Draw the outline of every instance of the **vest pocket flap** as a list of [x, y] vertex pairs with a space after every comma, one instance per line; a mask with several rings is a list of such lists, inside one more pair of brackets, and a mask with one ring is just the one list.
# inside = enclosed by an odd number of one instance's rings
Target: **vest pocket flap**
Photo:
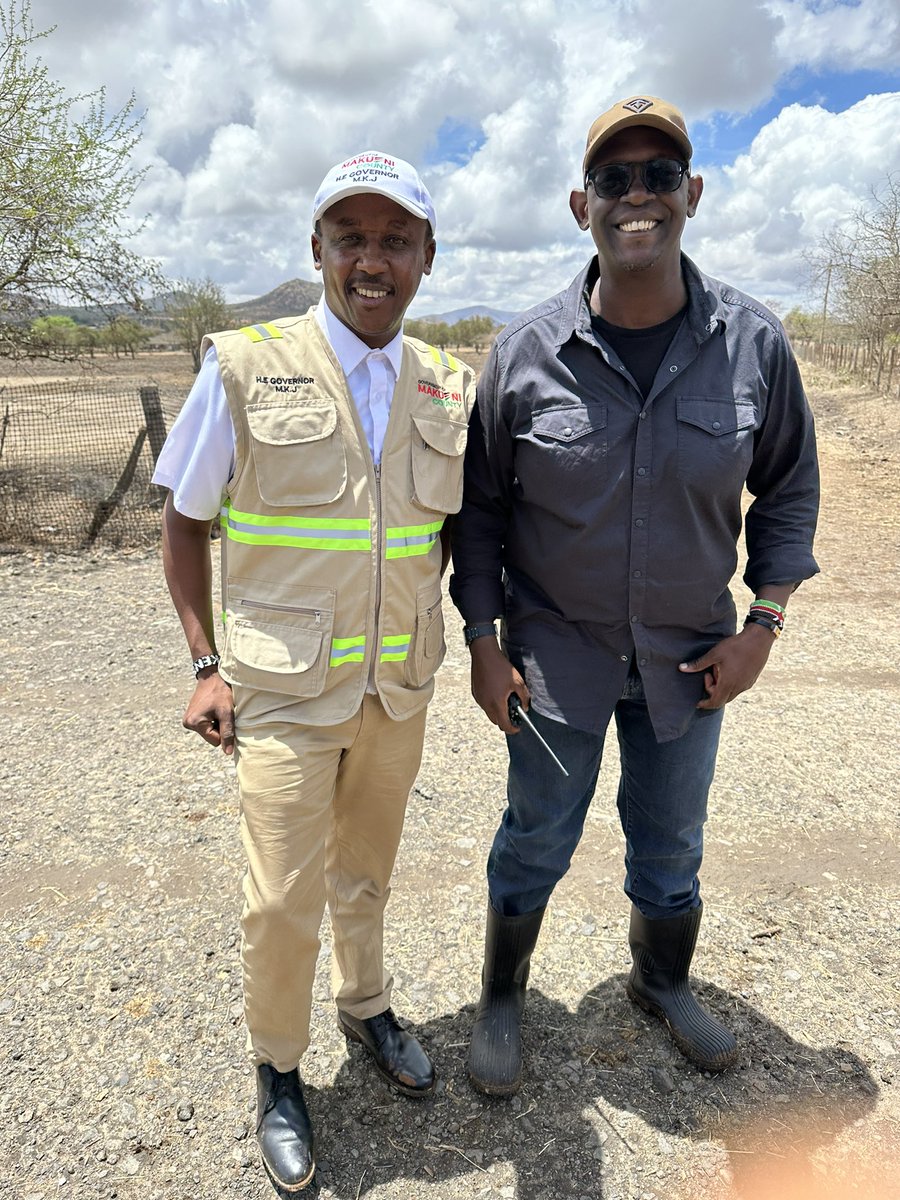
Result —
[[237, 618], [230, 632], [230, 651], [239, 675], [241, 664], [254, 670], [279, 675], [303, 674], [316, 665], [322, 650], [323, 631], [278, 624], [248, 624]]
[[337, 427], [337, 411], [334, 402], [326, 402], [314, 405], [248, 405], [246, 411], [249, 428], [254, 439], [267, 444], [277, 445], [315, 442], [333, 435]]
[[450, 421], [414, 415], [413, 420], [417, 430], [423, 440], [428, 446], [442, 454], [455, 457], [463, 454], [466, 445], [467, 425]]
[[416, 598], [416, 624], [407, 661], [406, 682], [409, 687], [421, 687], [429, 682], [440, 665], [446, 652], [440, 580], [420, 585]]
[[549, 409], [534, 414], [532, 420], [532, 431], [535, 436], [565, 443], [574, 441], [588, 434], [604, 429], [607, 424], [606, 406], [597, 405], [588, 410], [569, 407]]
[[720, 399], [680, 397], [676, 399], [676, 412], [678, 421], [691, 425], [713, 436], [721, 436], [752, 428], [755, 424], [755, 407], [750, 403], [737, 404], [731, 399]]

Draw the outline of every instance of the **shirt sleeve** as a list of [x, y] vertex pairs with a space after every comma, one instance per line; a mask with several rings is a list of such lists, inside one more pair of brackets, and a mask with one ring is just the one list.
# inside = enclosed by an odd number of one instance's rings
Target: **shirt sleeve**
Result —
[[478, 383], [475, 403], [470, 422], [465, 460], [463, 503], [452, 524], [452, 548], [453, 574], [450, 581], [450, 596], [467, 624], [489, 621], [504, 614], [505, 604], [502, 576], [503, 549], [509, 521], [513, 472], [513, 442], [498, 410], [498, 381], [500, 374], [496, 344]]
[[159, 457], [152, 482], [171, 489], [176, 510], [183, 515], [198, 520], [211, 520], [219, 513], [224, 489], [233, 472], [235, 455], [235, 437], [233, 423], [219, 369], [215, 348], [209, 347], [194, 384], [168, 435]]
[[820, 571], [812, 552], [819, 502], [819, 474], [813, 417], [804, 392], [798, 366], [783, 331], [774, 346], [769, 374], [766, 415], [755, 441], [753, 461], [747, 479], [747, 488], [755, 498], [746, 515], [745, 528], [748, 557], [744, 580], [753, 592], [766, 584], [800, 582]]

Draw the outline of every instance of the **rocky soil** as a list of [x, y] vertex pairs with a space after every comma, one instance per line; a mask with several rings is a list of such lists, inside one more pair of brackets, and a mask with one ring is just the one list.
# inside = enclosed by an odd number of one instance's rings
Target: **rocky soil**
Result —
[[[388, 912], [387, 952], [395, 974], [395, 1009], [419, 1031], [441, 1070], [438, 1094], [420, 1104], [392, 1094], [336, 1029], [327, 973], [327, 927], [315, 993], [313, 1048], [302, 1065], [319, 1144], [321, 1197], [343, 1200], [736, 1200], [900, 1197], [900, 937], [897, 738], [900, 405], [809, 370], [806, 378], [819, 421], [825, 492], [818, 556], [824, 572], [792, 601], [788, 625], [757, 688], [731, 705], [713, 795], [703, 882], [707, 914], [694, 966], [698, 991], [740, 1035], [741, 1062], [722, 1076], [697, 1073], [625, 995], [627, 903], [621, 890], [622, 846], [615, 813], [614, 742], [573, 868], [555, 895], [533, 963], [526, 1032], [528, 1067], [522, 1093], [510, 1102], [486, 1101], [470, 1089], [463, 1069], [482, 949], [485, 854], [503, 803], [505, 747], [469, 697], [466, 656], [449, 612], [450, 636]], [[273, 1194], [256, 1156], [251, 1074], [244, 1057], [238, 955], [241, 863], [232, 766], [179, 727], [191, 681], [181, 635], [165, 591], [157, 553], [106, 554], [15, 553], [0, 558], [2, 727], [0, 765], [0, 1196], [14, 1200], [265, 1200]]]

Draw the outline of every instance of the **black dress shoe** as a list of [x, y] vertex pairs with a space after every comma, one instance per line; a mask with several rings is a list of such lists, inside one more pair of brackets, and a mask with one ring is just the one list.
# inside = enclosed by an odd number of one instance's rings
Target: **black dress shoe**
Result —
[[297, 1069], [283, 1074], [267, 1063], [257, 1067], [258, 1109], [258, 1122], [256, 1134], [265, 1168], [275, 1187], [289, 1194], [298, 1193], [311, 1185], [315, 1172], [313, 1132]]
[[434, 1065], [415, 1037], [401, 1028], [392, 1010], [389, 1008], [382, 1013], [367, 1019], [360, 1019], [338, 1010], [339, 1025], [348, 1039], [362, 1044], [371, 1054], [378, 1070], [398, 1091], [416, 1098], [433, 1092], [435, 1081]]

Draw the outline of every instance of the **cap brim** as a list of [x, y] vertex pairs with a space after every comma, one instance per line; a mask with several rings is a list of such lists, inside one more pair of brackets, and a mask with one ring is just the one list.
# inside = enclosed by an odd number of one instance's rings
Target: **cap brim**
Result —
[[376, 185], [354, 184], [333, 193], [317, 207], [313, 214], [313, 223], [319, 220], [324, 213], [337, 202], [350, 196], [361, 194], [375, 194], [382, 195], [391, 200], [418, 218], [428, 221], [434, 225], [432, 218], [428, 211], [413, 202], [400, 197], [390, 190]]
[[692, 158], [693, 149], [688, 137], [669, 120], [648, 113], [624, 116], [603, 133], [602, 137], [593, 143], [586, 151], [583, 162], [583, 169], [586, 173], [592, 158], [604, 143], [623, 129], [636, 126], [649, 126], [663, 133], [673, 141], [685, 155], [688, 162]]

